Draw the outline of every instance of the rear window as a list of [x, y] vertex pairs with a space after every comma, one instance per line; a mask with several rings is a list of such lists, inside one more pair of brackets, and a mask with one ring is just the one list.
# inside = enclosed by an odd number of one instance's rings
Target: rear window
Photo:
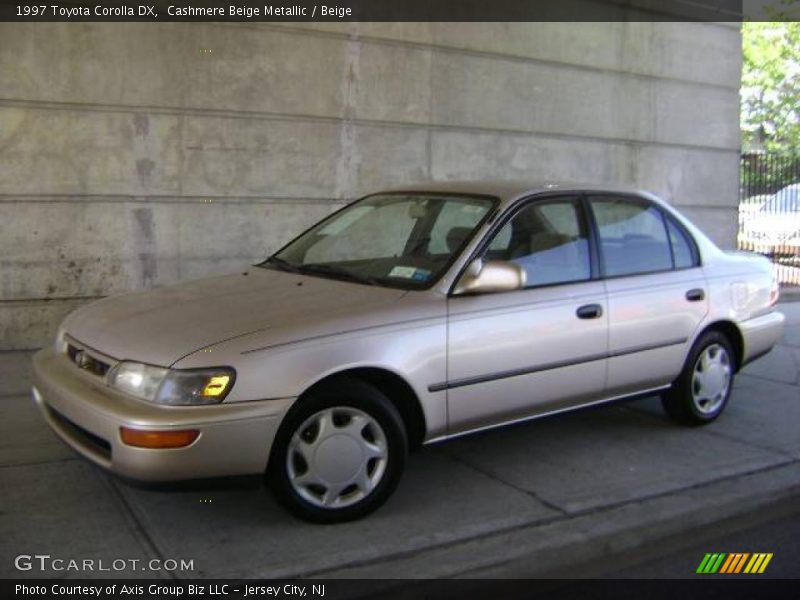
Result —
[[697, 265], [697, 261], [693, 246], [688, 237], [688, 234], [674, 222], [671, 218], [667, 217], [666, 220], [669, 237], [672, 248], [675, 268], [679, 269], [692, 267]]
[[619, 276], [671, 270], [673, 266], [672, 254], [663, 216], [660, 210], [649, 204], [632, 199], [624, 198], [591, 198], [591, 204], [598, 230], [606, 276]]

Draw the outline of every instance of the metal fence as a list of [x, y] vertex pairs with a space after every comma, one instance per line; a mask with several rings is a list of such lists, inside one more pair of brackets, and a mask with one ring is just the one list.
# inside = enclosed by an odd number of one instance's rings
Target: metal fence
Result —
[[775, 263], [781, 283], [785, 285], [800, 285], [800, 155], [781, 155], [765, 153], [748, 153], [741, 156], [738, 248], [766, 255]]

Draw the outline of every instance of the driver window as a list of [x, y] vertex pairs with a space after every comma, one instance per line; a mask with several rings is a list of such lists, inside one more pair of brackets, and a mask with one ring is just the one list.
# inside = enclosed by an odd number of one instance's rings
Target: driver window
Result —
[[526, 287], [532, 287], [589, 280], [591, 273], [588, 236], [580, 218], [578, 198], [564, 198], [534, 202], [521, 209], [500, 229], [487, 248], [484, 257], [490, 260], [507, 260], [518, 264], [526, 271]]

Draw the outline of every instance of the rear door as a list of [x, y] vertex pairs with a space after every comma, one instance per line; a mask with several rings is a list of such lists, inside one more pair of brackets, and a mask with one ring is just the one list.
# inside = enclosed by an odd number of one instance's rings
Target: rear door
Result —
[[606, 282], [609, 316], [609, 352], [607, 390], [609, 395], [627, 394], [666, 385], [672, 382], [679, 374], [688, 351], [690, 341], [708, 310], [707, 285], [701, 269], [697, 249], [689, 233], [674, 219], [656, 205], [643, 198], [621, 195], [595, 195], [588, 199], [597, 229], [601, 268]]

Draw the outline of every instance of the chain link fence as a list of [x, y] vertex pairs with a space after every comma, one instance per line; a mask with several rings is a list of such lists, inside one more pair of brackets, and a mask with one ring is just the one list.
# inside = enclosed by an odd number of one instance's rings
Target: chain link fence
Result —
[[775, 263], [781, 283], [785, 285], [800, 285], [800, 155], [784, 155], [765, 153], [746, 153], [741, 156], [738, 249], [756, 252], [767, 256]]

